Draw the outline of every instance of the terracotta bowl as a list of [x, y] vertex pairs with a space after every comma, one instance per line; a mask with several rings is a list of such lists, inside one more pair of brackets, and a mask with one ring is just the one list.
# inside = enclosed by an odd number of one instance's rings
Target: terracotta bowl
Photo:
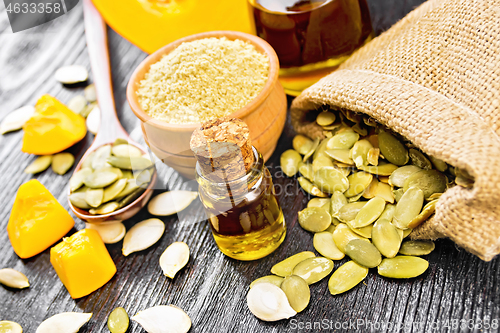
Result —
[[136, 92], [140, 82], [149, 70], [151, 65], [157, 62], [166, 54], [172, 51], [183, 42], [212, 37], [225, 37], [231, 40], [240, 39], [255, 45], [257, 50], [267, 55], [270, 61], [269, 77], [262, 91], [249, 104], [230, 115], [246, 122], [249, 128], [253, 145], [260, 151], [266, 160], [272, 155], [285, 124], [287, 107], [286, 95], [278, 80], [279, 62], [275, 51], [267, 42], [256, 36], [240, 32], [228, 31], [215, 31], [197, 34], [180, 39], [160, 49], [146, 58], [133, 73], [127, 87], [127, 98], [133, 112], [141, 121], [141, 126], [145, 141], [157, 157], [184, 176], [191, 179], [195, 178], [195, 168], [196, 162], [189, 145], [192, 132], [199, 127], [200, 123], [186, 124], [172, 124], [150, 117], [141, 107]]

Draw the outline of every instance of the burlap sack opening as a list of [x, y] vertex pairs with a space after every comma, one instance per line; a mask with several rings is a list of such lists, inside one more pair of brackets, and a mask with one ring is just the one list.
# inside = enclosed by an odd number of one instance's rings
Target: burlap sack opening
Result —
[[398, 23], [357, 52], [336, 71], [306, 90], [293, 101], [291, 111], [292, 123], [297, 132], [313, 137], [322, 136], [321, 128], [306, 120], [306, 113], [327, 104], [334, 109], [342, 108], [367, 114], [408, 139], [425, 152], [459, 168], [464, 169], [476, 179], [472, 190], [457, 186], [450, 189], [439, 199], [435, 215], [412, 232], [411, 237], [415, 239], [432, 239], [448, 237], [461, 247], [487, 261], [500, 252], [500, 24], [500, 3], [493, 1], [453, 0], [430, 0], [419, 7]]

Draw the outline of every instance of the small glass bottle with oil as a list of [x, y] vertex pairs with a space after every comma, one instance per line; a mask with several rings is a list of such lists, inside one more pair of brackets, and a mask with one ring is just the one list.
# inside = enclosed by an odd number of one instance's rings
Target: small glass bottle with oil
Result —
[[275, 196], [271, 174], [266, 167], [262, 155], [252, 146], [255, 159], [250, 171], [240, 178], [224, 182], [216, 183], [205, 177], [198, 162], [196, 169], [196, 175], [199, 186], [200, 198], [206, 210], [216, 244], [225, 255], [238, 260], [255, 260], [266, 256], [275, 250], [284, 240], [286, 233], [286, 226], [282, 210]]

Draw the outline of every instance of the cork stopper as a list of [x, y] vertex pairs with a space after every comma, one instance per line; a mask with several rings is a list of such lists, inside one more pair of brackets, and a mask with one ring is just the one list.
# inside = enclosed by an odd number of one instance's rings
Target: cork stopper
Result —
[[204, 177], [216, 182], [223, 182], [240, 178], [246, 174], [251, 168], [254, 162], [254, 156], [248, 127], [242, 120], [235, 118], [224, 117], [203, 123], [202, 126], [194, 131], [191, 137], [190, 146], [201, 168]]

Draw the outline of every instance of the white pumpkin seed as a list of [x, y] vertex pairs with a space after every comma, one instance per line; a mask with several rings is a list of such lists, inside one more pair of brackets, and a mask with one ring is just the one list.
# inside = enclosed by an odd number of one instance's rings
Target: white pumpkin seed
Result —
[[92, 223], [86, 223], [86, 229], [93, 229], [97, 231], [101, 237], [104, 243], [109, 244], [113, 244], [119, 242], [124, 237], [126, 233], [126, 229], [124, 225], [119, 221], [114, 222]]
[[401, 247], [398, 252], [404, 255], [417, 256], [427, 255], [431, 253], [435, 249], [435, 245], [433, 241], [419, 240], [410, 240], [402, 243]]
[[139, 312], [130, 319], [140, 324], [148, 333], [187, 333], [191, 326], [191, 320], [187, 314], [179, 307], [171, 305], [161, 305], [159, 306], [155, 306]]
[[95, 106], [88, 115], [86, 119], [86, 124], [88, 131], [95, 135], [97, 135], [98, 132], [100, 127], [101, 113], [99, 106]]
[[327, 231], [315, 233], [313, 240], [313, 245], [317, 252], [326, 258], [334, 260], [340, 260], [344, 258], [344, 253], [338, 249], [333, 239], [332, 233]]
[[5, 269], [0, 269], [0, 283], [8, 287], [17, 289], [21, 289], [26, 288], [30, 286], [28, 279], [24, 274], [16, 270], [9, 268], [3, 268]]
[[127, 256], [131, 253], [144, 250], [155, 244], [162, 236], [164, 232], [165, 228], [164, 223], [160, 220], [155, 218], [151, 218], [140, 222], [136, 224], [126, 233], [123, 244], [122, 252], [124, 256]]
[[183, 210], [189, 206], [198, 196], [198, 192], [182, 190], [175, 190], [162, 193], [158, 195], [151, 200], [148, 205], [148, 212], [153, 215], [158, 216], [167, 216], [175, 214]]
[[43, 321], [39, 326], [36, 331], [36, 333], [77, 333], [81, 327], [87, 323], [90, 319], [92, 317], [92, 313], [84, 313], [66, 312], [64, 313], [57, 314]]
[[69, 182], [70, 190], [72, 192], [76, 191], [78, 189], [83, 185], [85, 178], [91, 174], [92, 174], [92, 169], [88, 167], [85, 167], [74, 173]]
[[17, 323], [15, 322], [3, 320], [1, 321], [0, 322], [0, 333], [22, 333], [23, 331], [22, 327]]
[[328, 284], [329, 290], [332, 295], [336, 295], [347, 291], [351, 289], [360, 283], [367, 276], [369, 269], [358, 264], [353, 261], [349, 261], [338, 268], [332, 275], [330, 279]]
[[276, 321], [289, 318], [294, 316], [298, 313], [290, 306], [285, 292], [274, 284], [263, 282], [255, 285], [249, 291], [247, 295], [247, 305], [252, 314], [258, 318], [265, 321]]
[[268, 275], [263, 277], [262, 277], [255, 280], [250, 284], [250, 288], [252, 288], [257, 284], [262, 283], [264, 282], [273, 284], [277, 286], [278, 287], [280, 287], [282, 282], [284, 279], [285, 278], [275, 275]]
[[54, 155], [52, 159], [52, 169], [56, 174], [63, 175], [72, 167], [75, 161], [75, 160], [74, 156], [70, 153], [64, 152], [63, 153], [59, 153]]
[[28, 174], [34, 174], [39, 173], [44, 171], [51, 165], [52, 161], [52, 155], [44, 155], [46, 156], [41, 156], [37, 158], [29, 165], [25, 168], [24, 172]]
[[78, 65], [68, 65], [70, 66], [65, 66], [58, 69], [55, 74], [55, 79], [60, 82], [64, 84], [74, 84], [87, 81], [88, 77], [88, 72], [86, 68], [82, 66]]
[[189, 257], [190, 252], [187, 244], [183, 242], [174, 242], [166, 248], [166, 249], [160, 257], [159, 262], [165, 276], [173, 279], [178, 271], [179, 271], [188, 263]]
[[88, 100], [90, 102], [95, 102], [97, 99], [95, 85], [93, 84], [89, 84], [84, 90], [84, 95], [87, 101]]
[[71, 100], [67, 103], [67, 107], [72, 111], [77, 114], [79, 114], [86, 108], [87, 104], [87, 100], [84, 96], [80, 95], [77, 95], [70, 99]]
[[34, 115], [35, 109], [33, 106], [24, 106], [20, 108], [13, 111], [4, 117], [0, 125], [0, 134], [4, 134], [12, 131], [16, 131], [22, 128], [25, 123]]
[[284, 277], [291, 275], [294, 268], [298, 264], [306, 259], [315, 257], [315, 253], [308, 251], [304, 251], [291, 256], [276, 264], [271, 268], [271, 273], [279, 276]]

